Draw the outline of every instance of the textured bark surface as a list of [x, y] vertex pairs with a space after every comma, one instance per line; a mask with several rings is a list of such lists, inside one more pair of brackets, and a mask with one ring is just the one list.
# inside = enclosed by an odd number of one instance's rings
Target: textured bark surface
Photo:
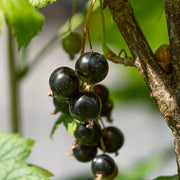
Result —
[[[179, 173], [180, 175], [180, 110], [176, 103], [175, 93], [176, 91], [176, 85], [180, 90], [179, 82], [180, 78], [180, 74], [179, 45], [179, 32], [180, 25], [176, 21], [180, 16], [169, 15], [173, 20], [173, 27], [169, 28], [176, 34], [176, 37], [173, 33], [170, 41], [178, 40], [176, 41], [178, 42], [170, 44], [170, 52], [172, 52], [171, 56], [175, 56], [173, 62], [176, 65], [173, 65], [173, 74], [167, 74], [162, 70], [158, 64], [157, 60], [152, 51], [135, 18], [133, 10], [130, 4], [127, 0], [112, 0], [109, 4], [109, 8], [113, 17], [114, 21], [117, 25], [127, 44], [130, 50], [134, 60], [134, 65], [140, 73], [149, 88], [151, 96], [156, 103], [158, 108], [168, 125], [171, 129], [174, 135], [175, 149]], [[173, 6], [173, 2], [177, 3], [176, 8], [177, 14], [180, 10], [180, 8], [177, 7], [180, 0], [167, 0], [166, 3], [170, 3], [172, 6], [168, 9], [171, 13]], [[174, 32], [179, 31], [176, 33]]]

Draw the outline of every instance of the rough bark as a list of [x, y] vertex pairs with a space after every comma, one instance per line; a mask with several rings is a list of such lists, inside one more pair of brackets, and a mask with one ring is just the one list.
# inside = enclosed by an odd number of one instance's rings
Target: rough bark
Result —
[[[157, 62], [157, 60], [152, 51], [145, 37], [142, 32], [136, 19], [132, 8], [128, 0], [112, 0], [109, 4], [109, 8], [113, 17], [114, 21], [117, 25], [127, 44], [130, 50], [134, 60], [134, 65], [140, 73], [149, 88], [151, 96], [154, 100], [158, 108], [168, 125], [171, 129], [173, 133], [174, 137], [176, 158], [177, 158], [177, 162], [179, 173], [179, 180], [180, 178], [180, 110], [176, 103], [175, 93], [176, 91], [176, 81], [179, 85], [180, 78], [175, 76], [180, 76], [179, 69], [180, 65], [178, 64], [180, 62], [178, 59], [180, 56], [176, 57], [174, 61], [176, 61], [176, 65], [173, 66], [173, 74], [166, 74], [160, 67]], [[170, 52], [173, 51], [172, 56], [174, 56], [180, 48], [176, 49], [179, 44], [179, 39], [176, 45], [173, 43], [170, 47]], [[178, 31], [180, 27], [179, 24], [175, 25], [177, 19], [174, 19], [174, 31]], [[174, 1], [170, 0], [166, 0], [170, 2], [172, 5]], [[176, 39], [180, 35], [176, 33]], [[175, 2], [179, 2], [179, 0], [175, 0]], [[178, 11], [180, 10], [180, 8], [176, 10]], [[174, 38], [173, 36], [172, 40], [173, 42]], [[177, 69], [177, 64], [179, 65]]]

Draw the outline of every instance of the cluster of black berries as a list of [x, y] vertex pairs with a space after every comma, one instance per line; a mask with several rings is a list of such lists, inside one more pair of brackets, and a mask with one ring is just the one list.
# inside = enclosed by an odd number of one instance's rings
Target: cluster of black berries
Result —
[[[71, 115], [78, 123], [77, 129], [76, 129], [74, 134], [76, 139], [73, 145], [72, 150], [74, 156], [78, 160], [82, 162], [87, 162], [92, 161], [91, 167], [94, 174], [101, 179], [101, 178], [105, 178], [112, 179], [116, 176], [117, 172], [117, 168], [115, 163], [113, 159], [105, 153], [116, 153], [122, 146], [124, 141], [124, 137], [121, 131], [117, 128], [113, 126], [105, 127], [102, 121], [102, 116], [106, 116], [108, 121], [112, 121], [110, 115], [113, 107], [113, 103], [109, 98], [109, 91], [103, 84], [96, 84], [101, 81], [106, 77], [109, 68], [107, 60], [100, 54], [96, 52], [86, 52], [80, 56], [76, 62], [75, 67], [75, 71], [67, 67], [61, 67], [55, 70], [51, 75], [49, 80], [49, 84], [52, 91], [53, 101], [55, 106], [57, 110]], [[99, 148], [104, 152], [97, 156], [97, 149]]]

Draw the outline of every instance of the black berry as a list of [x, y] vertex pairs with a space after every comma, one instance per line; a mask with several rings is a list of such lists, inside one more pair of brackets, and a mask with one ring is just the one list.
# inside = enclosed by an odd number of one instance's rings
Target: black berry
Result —
[[101, 102], [99, 98], [95, 93], [91, 92], [88, 92], [84, 91], [86, 92], [81, 92], [78, 94], [73, 98], [72, 99], [70, 103], [70, 113], [72, 117], [80, 121], [85, 122], [85, 121], [95, 119], [99, 117], [101, 110]]
[[69, 102], [67, 101], [63, 101], [56, 98], [53, 98], [53, 103], [54, 105], [57, 110], [62, 112], [65, 113], [69, 114]]
[[71, 59], [73, 59], [75, 54], [79, 52], [81, 49], [81, 38], [80, 34], [79, 34], [75, 32], [70, 32], [63, 40], [62, 42], [64, 50], [68, 53]]
[[75, 132], [75, 136], [80, 143], [84, 145], [90, 146], [91, 145], [97, 145], [98, 141], [99, 142], [101, 135], [101, 128], [99, 124], [95, 121], [94, 120], [94, 124], [92, 128], [87, 128], [87, 124], [89, 123], [81, 124], [77, 127], [77, 128]]
[[[105, 151], [110, 153], [117, 152], [122, 146], [124, 142], [124, 138], [123, 133], [120, 131], [121, 130], [115, 127], [111, 126], [109, 127], [108, 127], [102, 130], [102, 137], [104, 144], [105, 147]], [[100, 144], [100, 148], [102, 148], [101, 146]]]
[[82, 162], [86, 162], [90, 161], [96, 156], [97, 152], [97, 146], [85, 146], [80, 144], [78, 145], [74, 148], [73, 147], [73, 152], [76, 159]]
[[65, 99], [69, 98], [78, 93], [79, 89], [79, 80], [75, 73], [71, 68], [65, 67], [61, 67], [57, 69], [51, 74], [51, 75], [49, 79], [49, 83], [50, 87], [53, 92], [53, 94], [59, 98], [60, 99]]
[[91, 166], [92, 171], [96, 176], [101, 175], [99, 176], [106, 177], [111, 175], [115, 172], [116, 168], [116, 165], [113, 159], [109, 156], [105, 154], [101, 154], [103, 155], [97, 155], [93, 160]]
[[113, 108], [113, 101], [109, 99], [105, 102], [103, 103], [102, 104], [101, 116], [108, 116], [106, 117], [110, 116], [111, 112]]
[[80, 56], [76, 62], [75, 68], [76, 72], [80, 78], [81, 79], [86, 82], [90, 84], [94, 84], [103, 80], [106, 76], [108, 72], [108, 63], [106, 59], [100, 54], [96, 52], [86, 52]]
[[100, 84], [96, 84], [94, 87], [94, 92], [100, 97], [102, 104], [102, 105], [108, 100], [109, 96], [109, 91], [104, 85]]

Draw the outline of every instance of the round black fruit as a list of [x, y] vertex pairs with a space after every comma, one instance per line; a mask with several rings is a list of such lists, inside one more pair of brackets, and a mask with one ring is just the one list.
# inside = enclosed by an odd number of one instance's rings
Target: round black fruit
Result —
[[71, 59], [73, 59], [75, 54], [79, 52], [81, 49], [81, 42], [82, 42], [80, 34], [79, 34], [75, 32], [70, 32], [63, 40], [62, 42], [64, 50], [68, 53]]
[[110, 116], [111, 112], [113, 108], [113, 101], [109, 99], [105, 102], [103, 103], [102, 104], [101, 116], [108, 116], [106, 117]]
[[93, 160], [91, 166], [91, 167], [93, 174], [95, 174], [97, 176], [106, 177], [111, 175], [115, 172], [116, 168], [116, 165], [113, 159], [109, 156], [105, 154], [100, 154], [102, 155], [97, 155]]
[[101, 110], [101, 102], [99, 98], [95, 93], [91, 92], [83, 91], [85, 92], [82, 92], [78, 93], [75, 97], [71, 99], [70, 104], [70, 113], [72, 117], [80, 121], [84, 122], [86, 121], [95, 119], [99, 117]]
[[99, 97], [101, 99], [102, 105], [108, 100], [109, 96], [109, 91], [104, 85], [100, 84], [96, 84], [94, 87], [94, 91]]
[[73, 147], [73, 152], [75, 157], [78, 161], [85, 162], [91, 161], [96, 155], [97, 153], [97, 146], [85, 146], [80, 144], [78, 145], [74, 148]]
[[96, 52], [86, 52], [80, 56], [76, 62], [75, 68], [77, 75], [78, 73], [79, 78], [86, 82], [90, 84], [94, 84], [103, 80], [106, 76], [108, 72], [109, 67], [108, 64], [107, 60], [100, 54]]
[[60, 100], [56, 98], [53, 98], [53, 103], [55, 107], [57, 110], [62, 112], [65, 113], [69, 114], [69, 102]]
[[[122, 146], [124, 142], [124, 136], [122, 132], [120, 131], [121, 130], [115, 127], [111, 126], [109, 127], [108, 127], [102, 130], [102, 137], [104, 144], [105, 148], [105, 152], [114, 153], [112, 152], [117, 152]], [[102, 149], [101, 145], [100, 143], [100, 148]]]
[[81, 124], [80, 123], [76, 130], [75, 132], [75, 136], [80, 143], [84, 145], [90, 146], [93, 145], [97, 145], [100, 139], [101, 135], [101, 128], [99, 124], [97, 123], [99, 122], [94, 121], [94, 124], [92, 128], [87, 128], [87, 124], [89, 123]]
[[59, 67], [61, 68], [57, 68], [50, 76], [49, 80], [49, 84], [54, 96], [59, 98], [60, 99], [67, 99], [71, 97], [79, 92], [79, 79], [76, 75], [74, 71], [70, 68], [66, 67]]

